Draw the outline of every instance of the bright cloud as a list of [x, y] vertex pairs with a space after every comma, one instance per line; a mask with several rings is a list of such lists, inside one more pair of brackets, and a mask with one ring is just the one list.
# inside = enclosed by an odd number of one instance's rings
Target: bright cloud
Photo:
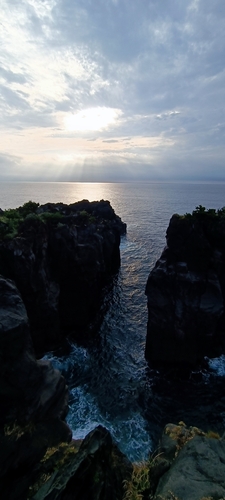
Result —
[[87, 180], [92, 174], [91, 165], [102, 165], [101, 172], [105, 180], [112, 175], [112, 168], [118, 177], [138, 175], [144, 164], [146, 177], [159, 168], [169, 177], [199, 175], [208, 177], [213, 170], [216, 178], [225, 178], [224, 158], [225, 154], [224, 125], [225, 79], [224, 55], [225, 51], [225, 11], [224, 0], [217, 0], [213, 3], [209, 0], [166, 0], [163, 4], [154, 0], [139, 2], [135, 0], [111, 0], [86, 3], [80, 0], [1, 0], [0, 104], [1, 119], [0, 168], [0, 177], [20, 178], [41, 178], [48, 163], [49, 176], [63, 179], [68, 169], [75, 175], [77, 165], [85, 165]]
[[70, 131], [100, 131], [109, 127], [109, 126], [116, 125], [118, 118], [122, 115], [122, 111], [120, 110], [103, 107], [98, 107], [94, 108], [91, 108], [77, 112], [76, 114], [72, 114], [68, 113], [64, 120], [66, 129]]

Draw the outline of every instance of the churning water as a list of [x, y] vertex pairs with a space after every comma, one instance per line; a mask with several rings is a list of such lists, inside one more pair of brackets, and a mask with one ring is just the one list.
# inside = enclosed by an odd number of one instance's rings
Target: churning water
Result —
[[210, 372], [205, 372], [200, 379], [196, 373], [188, 380], [173, 380], [166, 375], [149, 369], [144, 358], [144, 349], [147, 319], [146, 299], [144, 292], [148, 275], [166, 244], [165, 235], [171, 214], [191, 212], [200, 204], [208, 208], [220, 208], [225, 205], [225, 183], [146, 183], [29, 183], [1, 184], [0, 189], [0, 208], [13, 208], [31, 200], [41, 203], [58, 202], [70, 203], [83, 199], [95, 200], [108, 199], [116, 212], [127, 225], [127, 235], [121, 239], [121, 268], [111, 287], [105, 290], [104, 318], [97, 336], [86, 345], [78, 345], [68, 342], [57, 356], [49, 352], [48, 357], [65, 375], [71, 391], [68, 421], [76, 438], [82, 438], [93, 428], [100, 423], [109, 429], [122, 450], [133, 460], [140, 460], [146, 457], [155, 445], [163, 426], [170, 421], [175, 423], [182, 420], [189, 425], [196, 425], [206, 429], [224, 430], [225, 420], [225, 356], [210, 361]]

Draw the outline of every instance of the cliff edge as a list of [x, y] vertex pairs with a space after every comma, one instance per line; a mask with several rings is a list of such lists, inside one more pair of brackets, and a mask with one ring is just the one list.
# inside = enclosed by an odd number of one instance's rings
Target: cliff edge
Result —
[[100, 308], [102, 293], [104, 287], [118, 269], [120, 264], [120, 236], [126, 232], [126, 226], [116, 214], [108, 201], [93, 202], [83, 201], [68, 205], [62, 203], [41, 205], [31, 201], [16, 209], [1, 211], [0, 216], [0, 274], [13, 280], [20, 292], [26, 308], [30, 323], [31, 334], [36, 354], [39, 355], [58, 346], [63, 336], [69, 333], [75, 337], [79, 335], [84, 337], [90, 325], [94, 320]]
[[176, 214], [172, 216], [166, 233], [167, 245], [149, 276], [146, 287], [146, 292], [148, 304], [148, 322], [145, 354], [147, 360], [154, 363], [194, 367], [203, 360], [205, 356], [212, 357], [217, 356], [225, 351], [225, 312], [224, 308], [225, 296], [225, 208], [217, 211], [213, 209], [207, 210], [200, 205], [193, 213], [180, 216]]

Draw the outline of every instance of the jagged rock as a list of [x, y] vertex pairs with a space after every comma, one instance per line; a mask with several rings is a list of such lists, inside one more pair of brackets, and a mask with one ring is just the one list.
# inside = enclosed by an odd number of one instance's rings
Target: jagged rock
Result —
[[13, 422], [5, 425], [4, 428], [0, 428], [0, 498], [10, 500], [24, 500], [30, 498], [29, 493], [33, 485], [40, 474], [44, 474], [42, 462], [48, 449], [49, 450], [69, 446], [68, 442], [71, 440], [71, 433], [66, 423], [57, 418], [48, 418], [50, 419], [33, 422], [31, 421], [25, 424], [20, 424]]
[[64, 380], [59, 371], [54, 369], [49, 361], [36, 361], [29, 332], [28, 317], [21, 297], [14, 283], [0, 276], [0, 402], [1, 406], [0, 423], [0, 497], [9, 500], [42, 499], [64, 499], [123, 500], [123, 481], [130, 478], [132, 467], [130, 463], [113, 442], [109, 432], [100, 426], [90, 433], [82, 443], [71, 442], [72, 433], [63, 419], [66, 415], [68, 402], [68, 389]]
[[26, 311], [20, 295], [14, 283], [10, 280], [0, 277], [0, 357], [1, 361], [0, 368], [0, 387], [1, 407], [0, 424], [3, 425], [9, 421], [15, 420], [25, 422], [31, 419], [36, 420], [41, 418], [64, 417], [67, 411], [68, 401], [68, 390], [65, 380], [58, 370], [53, 369], [51, 363], [47, 361], [36, 361], [30, 336], [28, 319]]
[[0, 420], [0, 486], [1, 498], [25, 500], [27, 489], [32, 479], [33, 470], [49, 446], [54, 446], [63, 441], [71, 441], [72, 434], [69, 428], [63, 420], [66, 415], [68, 407], [68, 390], [65, 380], [58, 370], [54, 369], [49, 361], [36, 361], [29, 331], [29, 325], [26, 310], [19, 293], [14, 283], [0, 276], [0, 403], [1, 407]]
[[21, 294], [27, 310], [35, 352], [39, 355], [43, 352], [57, 347], [64, 333], [72, 332], [74, 336], [86, 330], [100, 308], [101, 294], [104, 286], [120, 265], [120, 235], [126, 231], [126, 226], [115, 213], [108, 201], [92, 202], [84, 201], [70, 205], [58, 204], [48, 204], [36, 208], [32, 202], [28, 202], [29, 207], [20, 207], [20, 217], [24, 212], [25, 208], [35, 210], [35, 213], [30, 213], [24, 218], [17, 229], [17, 234], [9, 239], [3, 230], [0, 246], [0, 273], [6, 277], [14, 280]]
[[224, 310], [225, 288], [225, 249], [224, 245], [225, 227], [225, 216], [215, 213], [197, 211], [190, 215], [182, 217], [175, 215], [171, 218], [167, 233], [167, 246], [149, 276], [146, 287], [146, 293], [148, 301], [148, 324], [145, 355], [147, 359], [151, 362], [192, 367], [203, 360], [204, 356], [218, 356], [225, 348], [225, 319]]
[[[215, 434], [213, 438], [195, 427], [187, 428], [182, 422], [178, 425], [169, 424], [164, 430], [161, 442], [158, 449], [158, 456], [151, 471], [152, 478], [158, 483], [154, 497], [155, 500], [165, 499], [170, 500], [177, 498], [181, 500], [201, 500], [204, 498], [221, 499], [225, 497], [225, 441]], [[162, 464], [161, 471], [159, 465]]]
[[36, 500], [122, 500], [124, 493], [124, 489], [123, 485], [124, 481], [130, 479], [132, 471], [132, 465], [129, 461], [119, 450], [113, 442], [110, 434], [103, 426], [99, 426], [87, 435], [76, 454], [71, 454], [69, 462], [54, 472], [51, 476], [32, 498]]

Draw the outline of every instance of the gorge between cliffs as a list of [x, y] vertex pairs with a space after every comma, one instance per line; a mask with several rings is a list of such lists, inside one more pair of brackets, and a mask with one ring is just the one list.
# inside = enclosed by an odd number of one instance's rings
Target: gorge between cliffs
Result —
[[[123, 310], [122, 295], [117, 296], [122, 273], [118, 271], [120, 260], [118, 249], [119, 241], [125, 230], [125, 225], [117, 218], [111, 223], [101, 222], [97, 237], [91, 238], [96, 242], [94, 247], [88, 241], [91, 228], [96, 224], [96, 218], [107, 221], [107, 211], [110, 219], [113, 211], [107, 201], [95, 205], [98, 215], [89, 209], [89, 202], [81, 202], [87, 205], [77, 205], [76, 232], [72, 227], [71, 213], [63, 213], [61, 221], [58, 213], [67, 207], [61, 204], [36, 207], [38, 213], [33, 216], [26, 214], [22, 227], [22, 238], [27, 237], [27, 242], [23, 250], [13, 236], [7, 249], [5, 242], [2, 247], [4, 262], [1, 272], [4, 295], [11, 293], [15, 296], [14, 311], [17, 306], [26, 329], [29, 328], [24, 310], [13, 284], [4, 279], [13, 279], [18, 287], [27, 310], [36, 353], [39, 359], [46, 351], [52, 350], [43, 359], [36, 362], [30, 345], [23, 365], [29, 360], [24, 377], [28, 380], [32, 371], [36, 372], [37, 380], [33, 380], [38, 393], [46, 379], [48, 387], [44, 397], [33, 402], [30, 390], [23, 391], [29, 411], [29, 417], [24, 417], [25, 406], [17, 395], [20, 407], [16, 420], [29, 420], [32, 414], [38, 422], [49, 420], [51, 429], [55, 416], [60, 429], [56, 433], [63, 436], [63, 442], [71, 440], [71, 432], [63, 422], [68, 401], [71, 408], [67, 420], [73, 431], [73, 436], [83, 438], [82, 432], [77, 436], [76, 422], [82, 411], [94, 413], [89, 429], [83, 429], [85, 435], [94, 428], [93, 422], [102, 415], [97, 423], [103, 426], [99, 430], [102, 440], [108, 439], [101, 429], [108, 428], [120, 447], [133, 460], [142, 459], [144, 445], [147, 454], [154, 449], [165, 425], [170, 421], [177, 422], [184, 420], [187, 425], [199, 426], [205, 432], [210, 428], [221, 434], [224, 429], [224, 400], [223, 379], [215, 370], [215, 363], [221, 363], [221, 341], [216, 345], [216, 361], [200, 367], [200, 358], [192, 367], [189, 378], [178, 376], [167, 366], [162, 370], [144, 361], [144, 350], [145, 330], [141, 339], [142, 354], [136, 352], [137, 347], [124, 348], [139, 332], [125, 329], [121, 318], [129, 314], [129, 310]], [[26, 299], [26, 279], [24, 279], [24, 263], [33, 266]], [[35, 281], [35, 261], [30, 248], [41, 262], [39, 279]], [[70, 399], [65, 385], [56, 367], [61, 369], [70, 388]], [[11, 268], [9, 255], [16, 255], [20, 263], [16, 271], [15, 259]], [[73, 405], [79, 407], [79, 400], [83, 405], [74, 420]], [[116, 326], [113, 346], [110, 339], [113, 321]], [[140, 433], [133, 437], [132, 427], [138, 423]], [[124, 356], [131, 359], [129, 369], [124, 369]], [[129, 475], [129, 463], [123, 463], [125, 477]], [[51, 228], [52, 224], [56, 229], [50, 236], [46, 234], [46, 227]], [[77, 300], [70, 302], [67, 295], [68, 289]], [[124, 448], [131, 435], [133, 448]], [[72, 273], [73, 256], [75, 252], [76, 273]], [[216, 318], [222, 319], [221, 304], [216, 313]], [[68, 241], [70, 251], [67, 258], [63, 258]], [[132, 299], [138, 310], [138, 298], [135, 293]], [[18, 345], [14, 356], [21, 355], [21, 349]], [[127, 419], [129, 425], [124, 430], [122, 422]], [[122, 236], [121, 247], [126, 245], [126, 237]], [[34, 297], [39, 309], [35, 311], [33, 307]], [[79, 248], [74, 252], [74, 237]], [[51, 272], [46, 267], [47, 261], [51, 263]], [[51, 445], [56, 446], [54, 432]], [[69, 340], [62, 340], [62, 331], [65, 339], [69, 332]], [[90, 278], [82, 283], [85, 273]], [[51, 434], [49, 429], [45, 430], [45, 437]], [[53, 361], [54, 369], [50, 368], [49, 360]], [[96, 387], [101, 385], [100, 392], [96, 394]], [[81, 254], [85, 255], [84, 263], [80, 259]], [[48, 211], [55, 215], [48, 219]], [[24, 343], [30, 344], [25, 334]], [[31, 432], [27, 429], [22, 438], [27, 439], [26, 432]], [[70, 231], [64, 230], [68, 222]], [[4, 411], [9, 412], [10, 402]], [[211, 355], [208, 350], [201, 355]], [[9, 418], [16, 418], [12, 411]], [[42, 498], [58, 498], [50, 495]], [[2, 271], [7, 268], [7, 277]], [[115, 343], [119, 347], [115, 353]], [[41, 339], [40, 331], [45, 332]], [[14, 333], [16, 346], [17, 333]], [[23, 382], [17, 379], [22, 388]], [[59, 265], [53, 260], [57, 257]], [[26, 256], [23, 262], [23, 251]], [[79, 274], [79, 279], [73, 279]], [[46, 322], [43, 328], [43, 318]]]

